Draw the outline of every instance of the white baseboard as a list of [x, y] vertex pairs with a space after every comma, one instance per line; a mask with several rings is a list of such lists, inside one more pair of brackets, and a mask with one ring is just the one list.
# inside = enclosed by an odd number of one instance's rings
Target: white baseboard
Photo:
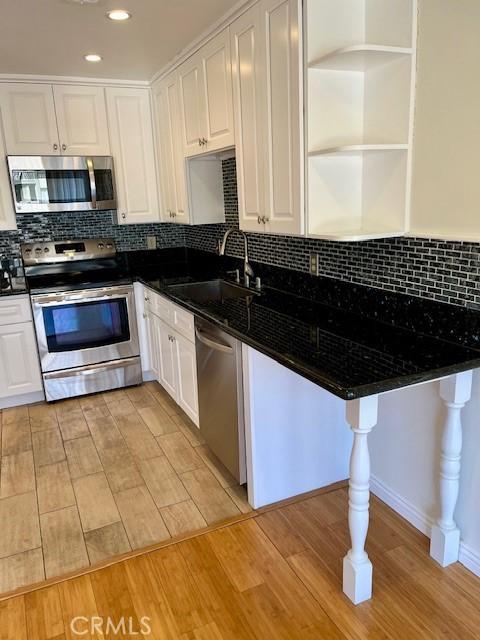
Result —
[[0, 409], [8, 408], [41, 402], [45, 400], [45, 395], [43, 390], [41, 391], [35, 392], [2, 398], [0, 400]]
[[[371, 492], [383, 501], [395, 511], [426, 536], [430, 537], [433, 523], [433, 519], [404, 498], [393, 491], [380, 480], [376, 476], [371, 476]], [[480, 553], [467, 545], [461, 541], [459, 553], [459, 562], [475, 574], [480, 577]]]
[[480, 577], [480, 553], [467, 545], [461, 541], [460, 545], [459, 558], [459, 562], [476, 575]]

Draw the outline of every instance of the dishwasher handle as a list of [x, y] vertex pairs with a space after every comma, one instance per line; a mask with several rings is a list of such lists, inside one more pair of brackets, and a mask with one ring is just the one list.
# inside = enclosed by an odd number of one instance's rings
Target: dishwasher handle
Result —
[[196, 328], [195, 332], [197, 340], [206, 346], [207, 346], [215, 350], [220, 351], [227, 354], [233, 354], [233, 348], [229, 345], [212, 339], [212, 338], [201, 332]]

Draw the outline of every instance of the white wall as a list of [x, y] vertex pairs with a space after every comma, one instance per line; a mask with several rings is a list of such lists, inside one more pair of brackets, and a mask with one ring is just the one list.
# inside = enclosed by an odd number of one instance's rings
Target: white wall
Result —
[[478, 214], [478, 203], [480, 199], [480, 181], [478, 177], [478, 151], [480, 144], [480, 84], [478, 80], [480, 55], [480, 2], [476, 0], [419, 0], [416, 103], [414, 137], [411, 224], [411, 234], [426, 234], [432, 236], [480, 240], [480, 218]]
[[[369, 437], [372, 468], [372, 491], [428, 535], [432, 520], [438, 516], [439, 508], [438, 488], [441, 433], [445, 410], [439, 395], [439, 382], [435, 382], [393, 392], [380, 397], [378, 423]], [[464, 440], [460, 494], [456, 512], [456, 519], [462, 533], [461, 561], [480, 576], [480, 370], [474, 376], [471, 400], [463, 410]]]
[[345, 402], [335, 396], [255, 350], [243, 345], [243, 364], [245, 407], [245, 428], [249, 503], [256, 508], [336, 482], [347, 478], [352, 439], [352, 434], [345, 417]]

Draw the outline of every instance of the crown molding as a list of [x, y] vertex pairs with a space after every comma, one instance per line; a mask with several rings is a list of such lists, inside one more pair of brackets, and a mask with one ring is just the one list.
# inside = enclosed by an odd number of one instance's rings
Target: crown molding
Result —
[[154, 75], [150, 81], [150, 85], [152, 85], [177, 67], [192, 55], [204, 44], [214, 37], [252, 6], [258, 2], [258, 0], [239, 0], [233, 7], [220, 18], [209, 26], [205, 31], [192, 41]]
[[148, 80], [134, 80], [110, 79], [86, 77], [68, 76], [53, 76], [24, 74], [0, 74], [0, 82], [14, 82], [44, 84], [88, 85], [90, 86], [94, 85], [123, 87], [138, 88], [143, 87], [147, 88], [151, 85]]

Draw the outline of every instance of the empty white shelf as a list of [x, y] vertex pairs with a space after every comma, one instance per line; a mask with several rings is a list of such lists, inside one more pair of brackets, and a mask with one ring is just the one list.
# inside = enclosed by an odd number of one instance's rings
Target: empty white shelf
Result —
[[344, 145], [326, 148], [315, 149], [308, 152], [308, 157], [313, 157], [322, 155], [343, 153], [344, 154], [352, 154], [379, 151], [397, 151], [408, 150], [408, 144], [358, 144], [356, 145]]
[[386, 64], [404, 56], [411, 55], [413, 50], [409, 48], [380, 45], [375, 45], [363, 44], [342, 48], [331, 52], [313, 61], [308, 65], [310, 69], [340, 70], [359, 71], [365, 71], [370, 68]]
[[372, 225], [368, 225], [360, 227], [353, 221], [351, 227], [346, 226], [338, 229], [319, 228], [310, 232], [307, 237], [334, 241], [355, 242], [366, 240], [371, 240], [384, 238], [397, 237], [405, 235], [405, 229], [394, 229], [383, 227], [379, 227]]

